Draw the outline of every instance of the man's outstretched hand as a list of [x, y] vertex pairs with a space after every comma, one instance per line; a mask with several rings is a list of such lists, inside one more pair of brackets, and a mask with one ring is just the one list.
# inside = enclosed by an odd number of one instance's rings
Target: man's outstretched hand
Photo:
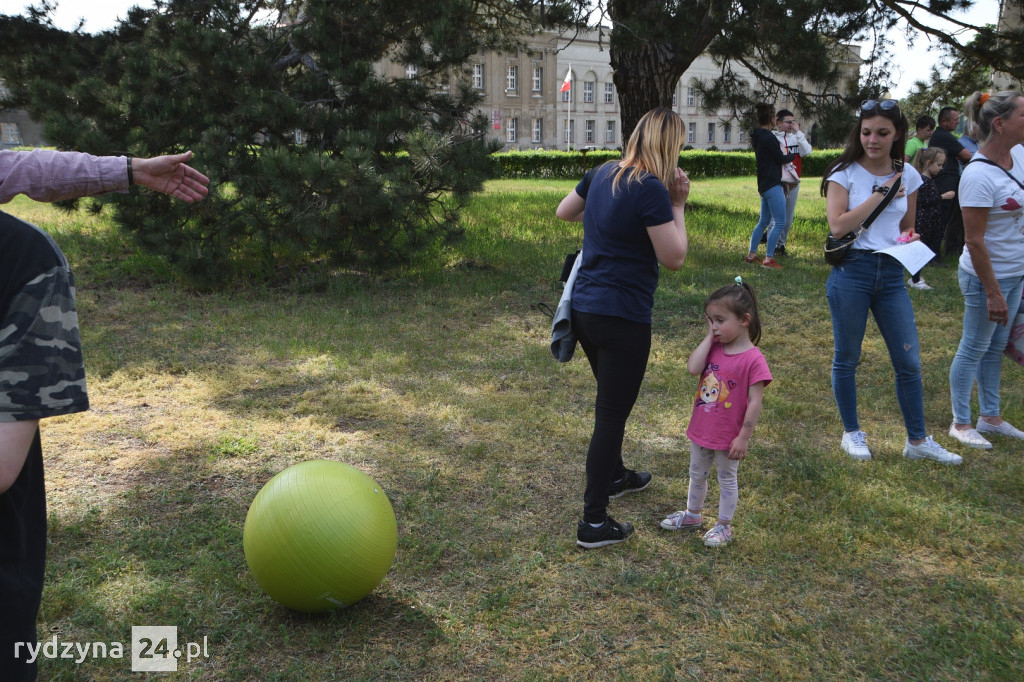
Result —
[[166, 194], [189, 203], [202, 200], [208, 193], [209, 178], [185, 164], [192, 156], [192, 152], [188, 151], [182, 154], [166, 155], [150, 158], [131, 158], [133, 180], [134, 184], [146, 187], [152, 190]]

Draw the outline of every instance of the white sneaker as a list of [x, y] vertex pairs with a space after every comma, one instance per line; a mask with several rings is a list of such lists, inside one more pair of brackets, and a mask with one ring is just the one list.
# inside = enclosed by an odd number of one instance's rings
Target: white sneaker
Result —
[[933, 290], [925, 281], [923, 277], [917, 282], [915, 282], [911, 279], [907, 281], [908, 286], [914, 289], [919, 290]]
[[841, 444], [842, 449], [852, 458], [862, 461], [866, 461], [871, 460], [872, 456], [866, 442], [866, 433], [859, 430], [857, 431], [844, 433]]
[[1007, 422], [1005, 420], [997, 426], [989, 423], [979, 418], [977, 425], [977, 431], [983, 433], [993, 433], [1024, 440], [1024, 432], [1017, 429]]
[[[986, 450], [992, 449], [992, 444], [982, 436], [978, 431], [973, 428], [968, 428], [964, 430], [957, 429], [955, 423], [950, 425], [949, 435], [961, 443], [969, 447]], [[984, 422], [979, 421], [979, 425]]]
[[952, 466], [961, 465], [962, 459], [959, 455], [949, 452], [939, 444], [929, 435], [924, 441], [916, 445], [910, 443], [909, 438], [906, 442], [903, 454], [906, 459], [931, 459], [940, 463]]

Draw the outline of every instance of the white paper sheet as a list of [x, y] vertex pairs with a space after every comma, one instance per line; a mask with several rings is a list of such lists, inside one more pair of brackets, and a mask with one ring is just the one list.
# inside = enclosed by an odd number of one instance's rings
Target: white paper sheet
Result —
[[900, 244], [884, 249], [876, 251], [875, 253], [887, 254], [895, 258], [902, 263], [907, 270], [913, 275], [920, 271], [924, 266], [934, 258], [936, 254], [926, 245], [922, 241], [918, 240], [907, 244]]

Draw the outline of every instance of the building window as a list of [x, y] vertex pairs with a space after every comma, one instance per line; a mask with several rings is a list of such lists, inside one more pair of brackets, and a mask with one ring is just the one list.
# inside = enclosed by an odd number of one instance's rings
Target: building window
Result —
[[708, 135], [707, 140], [710, 144], [715, 142], [715, 123], [711, 121], [708, 125]]
[[594, 144], [596, 141], [596, 122], [593, 120], [587, 120], [585, 123], [585, 139], [587, 144]]
[[533, 121], [533, 137], [532, 141], [535, 143], [542, 143], [543, 139], [543, 118], [535, 118]]
[[543, 71], [542, 67], [534, 67], [533, 71], [532, 86], [532, 91], [536, 93], [542, 92], [543, 75]]
[[570, 144], [574, 143], [575, 139], [575, 127], [574, 125], [575, 121], [571, 119], [567, 121], [568, 125], [566, 126], [563, 143]]
[[688, 123], [687, 136], [687, 143], [691, 144], [695, 142], [695, 132], [696, 124], [693, 122]]
[[570, 95], [572, 90], [571, 88], [561, 92], [561, 102], [566, 103], [570, 101]]
[[583, 99], [584, 103], [594, 103], [595, 82], [591, 81], [584, 81], [583, 86]]
[[511, 65], [507, 67], [507, 78], [506, 91], [510, 91], [514, 92], [517, 91], [517, 85], [518, 67]]
[[723, 143], [730, 144], [731, 130], [731, 125], [726, 124], [723, 126], [722, 137]]
[[695, 89], [692, 87], [687, 87], [687, 107], [695, 107]]
[[518, 118], [506, 118], [506, 142], [518, 142]]
[[738, 133], [738, 142], [740, 143], [744, 143], [745, 141], [745, 133], [742, 127]]
[[616, 139], [616, 121], [612, 120], [608, 120], [606, 124], [605, 143], [615, 143]]
[[412, 80], [417, 78], [418, 74], [418, 66], [410, 64], [405, 66], [405, 70], [406, 78]]
[[472, 75], [472, 87], [476, 89], [484, 89], [484, 64], [473, 64]]
[[788, 94], [784, 92], [782, 93], [781, 94], [781, 103], [787, 103], [788, 99]]
[[673, 92], [671, 107], [674, 110], [677, 106], [677, 100], [678, 102], [677, 93]]
[[0, 144], [7, 145], [18, 145], [22, 144], [22, 139], [19, 127], [17, 123], [0, 123]]
[[615, 88], [614, 83], [608, 81], [605, 85], [604, 99], [604, 103], [609, 104], [613, 104], [615, 96]]

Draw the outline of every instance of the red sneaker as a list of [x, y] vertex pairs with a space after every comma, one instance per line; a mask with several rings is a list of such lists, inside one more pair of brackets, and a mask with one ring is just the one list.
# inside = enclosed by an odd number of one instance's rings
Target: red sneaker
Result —
[[765, 258], [762, 263], [762, 267], [774, 269], [782, 269], [782, 266], [773, 258]]
[[745, 262], [748, 263], [753, 263], [757, 261], [758, 257], [755, 255], [749, 255], [748, 253], [748, 255], [744, 257]]

